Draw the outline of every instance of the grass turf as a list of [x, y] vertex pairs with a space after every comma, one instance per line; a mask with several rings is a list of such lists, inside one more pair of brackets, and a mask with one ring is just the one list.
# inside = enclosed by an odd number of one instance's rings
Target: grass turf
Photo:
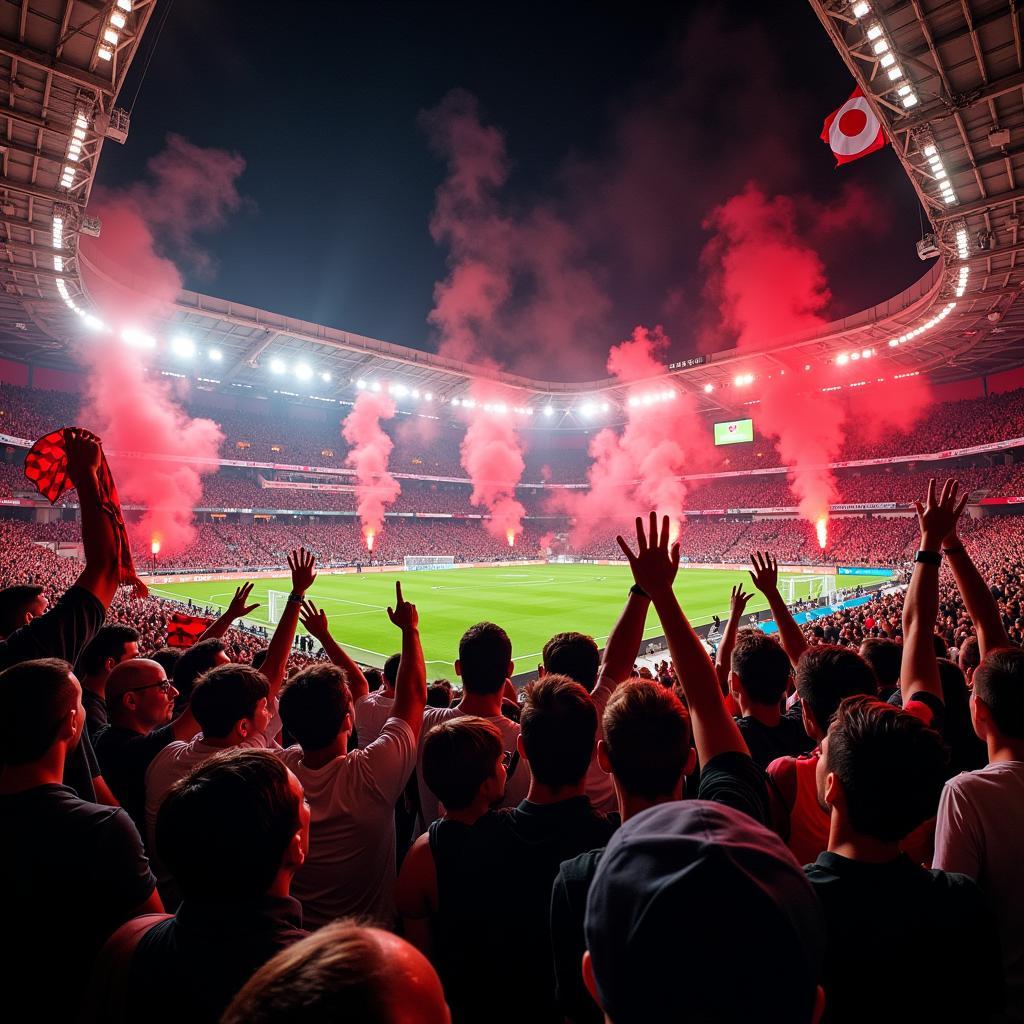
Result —
[[[476, 621], [491, 620], [506, 628], [512, 640], [517, 672], [534, 670], [545, 642], [555, 633], [574, 629], [594, 636], [601, 647], [623, 607], [632, 578], [626, 565], [561, 565], [555, 564], [408, 572], [320, 575], [307, 595], [327, 613], [332, 634], [360, 662], [380, 666], [399, 646], [399, 632], [389, 621], [385, 609], [394, 603], [395, 579], [401, 579], [405, 598], [417, 605], [428, 672], [433, 677], [451, 674], [461, 634]], [[731, 587], [742, 582], [751, 591], [750, 578], [743, 570], [681, 569], [674, 589], [694, 626], [709, 622], [714, 613], [727, 619]], [[216, 580], [154, 586], [154, 595], [224, 607], [230, 600], [238, 581]], [[267, 590], [289, 591], [290, 578], [256, 580], [252, 597], [262, 606], [247, 619], [252, 623], [267, 625]], [[661, 630], [653, 611], [649, 615], [644, 638], [660, 635]], [[756, 590], [746, 611], [754, 612], [768, 605]], [[870, 585], [883, 577], [852, 577], [850, 584]]]

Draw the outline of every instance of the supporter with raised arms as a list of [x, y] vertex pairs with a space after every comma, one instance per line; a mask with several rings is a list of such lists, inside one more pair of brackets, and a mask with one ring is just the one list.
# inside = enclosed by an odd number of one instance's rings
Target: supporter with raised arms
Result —
[[[388, 610], [389, 619], [402, 632], [402, 652], [392, 713], [376, 739], [364, 748], [349, 750], [353, 701], [345, 670], [334, 664], [309, 666], [288, 680], [280, 697], [282, 722], [299, 743], [280, 755], [302, 783], [311, 809], [311, 839], [308, 857], [296, 875], [292, 892], [302, 902], [306, 923], [315, 927], [349, 915], [390, 927], [395, 916], [396, 840], [393, 808], [415, 768], [418, 737], [426, 701], [426, 675], [415, 605], [404, 600], [400, 581], [396, 583], [396, 605]], [[318, 624], [327, 633], [326, 616]]]
[[743, 614], [752, 595], [746, 594], [741, 585], [732, 587], [730, 602], [730, 614], [715, 654], [715, 667], [720, 687], [730, 712], [735, 717], [741, 713], [738, 705], [729, 694], [728, 678], [730, 670], [732, 652], [735, 646]]
[[766, 598], [778, 630], [782, 646], [794, 667], [808, 646], [807, 640], [782, 597], [778, 587], [778, 564], [776, 558], [768, 552], [755, 552], [750, 555], [753, 568], [749, 572], [753, 584]]
[[300, 621], [310, 635], [320, 643], [330, 662], [340, 668], [344, 673], [351, 697], [354, 705], [369, 693], [369, 684], [361, 668], [334, 638], [331, 633], [326, 613], [310, 600], [305, 600], [302, 606]]
[[209, 639], [222, 639], [237, 619], [244, 617], [260, 607], [259, 603], [248, 604], [254, 584], [247, 581], [238, 587], [223, 614], [210, 624], [204, 632], [197, 638], [197, 643]]

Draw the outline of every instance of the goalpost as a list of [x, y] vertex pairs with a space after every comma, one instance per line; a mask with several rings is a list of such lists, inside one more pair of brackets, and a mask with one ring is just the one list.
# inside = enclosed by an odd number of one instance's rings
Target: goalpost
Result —
[[268, 592], [268, 619], [271, 624], [277, 624], [280, 620], [288, 599], [290, 592], [270, 589]]
[[779, 582], [780, 592], [786, 604], [791, 605], [803, 600], [816, 600], [823, 597], [830, 598], [837, 593], [836, 579], [835, 575], [798, 575], [781, 578]]
[[404, 560], [404, 568], [408, 571], [451, 569], [455, 567], [455, 555], [405, 555]]

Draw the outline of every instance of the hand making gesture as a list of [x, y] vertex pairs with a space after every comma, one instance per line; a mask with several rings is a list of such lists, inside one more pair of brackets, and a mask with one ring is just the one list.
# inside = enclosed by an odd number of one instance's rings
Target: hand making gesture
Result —
[[247, 581], [237, 588], [227, 610], [227, 614], [233, 620], [243, 617], [261, 606], [259, 603], [247, 604], [248, 600], [251, 594], [254, 584]]
[[940, 492], [936, 497], [936, 479], [929, 480], [925, 503], [914, 501], [921, 532], [921, 550], [937, 551], [947, 538], [952, 537], [955, 543], [957, 523], [968, 501], [969, 490], [958, 499], [959, 483], [951, 478], [946, 480]]
[[404, 600], [400, 581], [396, 581], [396, 603], [394, 608], [388, 607], [387, 611], [390, 621], [402, 631], [417, 630], [419, 621], [417, 609], [415, 605]]
[[616, 537], [616, 541], [628, 560], [636, 585], [653, 598], [660, 593], [671, 590], [680, 563], [680, 547], [678, 541], [669, 546], [670, 524], [669, 516], [663, 516], [659, 535], [657, 513], [650, 511], [648, 532], [645, 536], [642, 516], [635, 519], [638, 550], [635, 555], [622, 535]]
[[295, 551], [291, 552], [288, 557], [288, 565], [291, 572], [292, 582], [292, 593], [301, 597], [309, 590], [315, 580], [317, 575], [314, 570], [315, 560], [314, 554], [303, 547]]

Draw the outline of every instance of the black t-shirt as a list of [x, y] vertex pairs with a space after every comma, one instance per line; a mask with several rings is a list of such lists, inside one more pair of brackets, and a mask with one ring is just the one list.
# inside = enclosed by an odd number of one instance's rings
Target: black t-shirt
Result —
[[[885, 864], [867, 864], [826, 852], [805, 868], [824, 909], [828, 934], [824, 980], [826, 995], [826, 1022], [947, 1022], [986, 1021], [1003, 1002], [1003, 976], [997, 929], [979, 887], [967, 876], [922, 868], [903, 855]], [[895, 971], [879, 965], [879, 942], [896, 955]]]
[[110, 726], [100, 732], [95, 741], [95, 748], [104, 779], [123, 808], [129, 813], [142, 835], [145, 835], [145, 775], [150, 763], [160, 751], [175, 739], [173, 725], [168, 724], [143, 734], [122, 727]]
[[[562, 863], [553, 884], [551, 896], [551, 936], [558, 1003], [565, 1015], [576, 1024], [599, 1024], [604, 1018], [583, 984], [581, 969], [582, 955], [585, 950], [584, 925], [587, 897], [604, 848], [588, 851]], [[727, 752], [711, 759], [702, 772], [697, 794], [698, 798], [725, 804], [741, 811], [763, 823], [767, 823], [768, 801], [764, 772], [745, 753]]]
[[431, 824], [428, 834], [436, 868], [439, 908], [434, 920], [436, 965], [445, 987], [455, 1024], [478, 1021], [541, 1024], [563, 1021], [556, 1000], [549, 934], [552, 884], [562, 861], [606, 844], [617, 826], [616, 820], [597, 813], [585, 796], [545, 805], [524, 801], [515, 809], [491, 812], [470, 826], [444, 819]]
[[760, 768], [765, 769], [776, 758], [786, 756], [798, 756], [814, 748], [814, 741], [807, 736], [803, 726], [800, 710], [795, 713], [789, 712], [781, 716], [779, 723], [776, 727], [768, 727], [752, 716], [745, 716], [737, 719], [737, 725], [746, 742], [753, 760]]
[[73, 789], [80, 799], [91, 802], [96, 802], [96, 794], [93, 779], [101, 774], [100, 768], [93, 746], [89, 727], [87, 721], [79, 742], [66, 760], [63, 781], [64, 785]]
[[100, 601], [87, 589], [73, 585], [48, 612], [33, 619], [0, 643], [0, 671], [23, 661], [45, 658], [61, 658], [74, 665], [81, 652], [103, 624], [106, 612]]
[[86, 713], [88, 723], [94, 737], [109, 724], [106, 702], [104, 698], [83, 687], [82, 700]]
[[99, 947], [153, 892], [155, 884], [137, 831], [125, 811], [80, 800], [67, 786], [43, 785], [17, 794], [0, 795], [0, 875], [4, 880], [2, 908], [7, 944], [0, 966], [0, 987], [9, 1006], [24, 998], [39, 1020], [73, 1019]]
[[233, 997], [258, 968], [277, 953], [309, 934], [302, 929], [300, 904], [294, 898], [266, 896], [251, 903], [208, 904], [184, 901], [175, 916], [157, 924], [144, 933], [137, 945], [129, 967], [126, 1006], [146, 1009], [139, 1016], [149, 1024], [216, 1024]]

